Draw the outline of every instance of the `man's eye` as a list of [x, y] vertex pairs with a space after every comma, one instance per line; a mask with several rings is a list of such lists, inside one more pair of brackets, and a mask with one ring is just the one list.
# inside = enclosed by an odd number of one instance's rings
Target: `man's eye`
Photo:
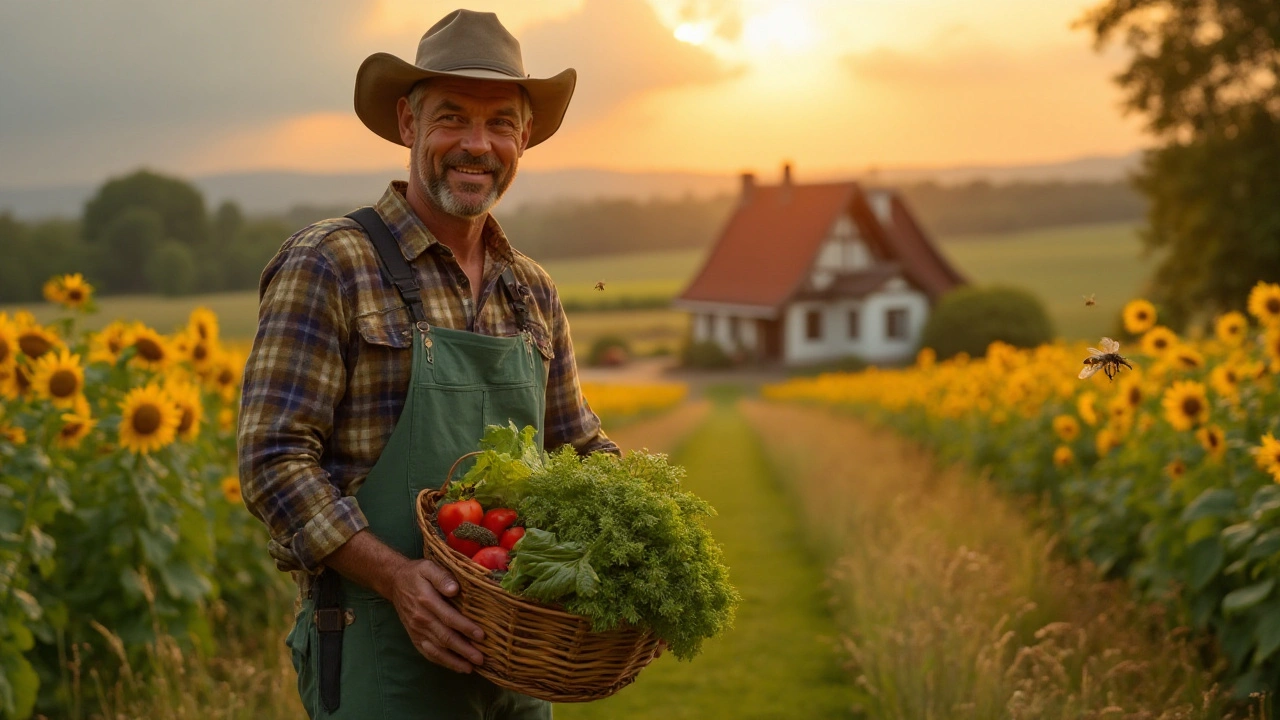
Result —
[[508, 119], [498, 119], [492, 122], [497, 125], [499, 125], [505, 128], [515, 128], [515, 123]]

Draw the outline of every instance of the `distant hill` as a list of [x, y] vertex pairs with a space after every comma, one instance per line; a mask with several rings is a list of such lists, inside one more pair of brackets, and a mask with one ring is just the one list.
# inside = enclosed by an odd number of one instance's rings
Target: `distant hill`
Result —
[[[191, 178], [213, 207], [225, 200], [234, 200], [246, 213], [257, 215], [279, 215], [298, 205], [351, 207], [377, 199], [390, 179], [404, 177], [403, 167], [374, 172], [331, 174], [271, 171], [218, 174]], [[593, 169], [567, 169], [548, 171], [523, 171], [502, 203], [506, 211], [554, 200], [584, 201], [598, 199], [673, 200], [687, 197], [708, 198], [738, 191], [737, 175], [672, 172], [623, 172]], [[1138, 165], [1138, 153], [1120, 156], [1083, 158], [1066, 162], [1013, 166], [972, 166], [941, 168], [890, 168], [840, 174], [809, 175], [797, 167], [798, 182], [851, 177], [880, 185], [931, 180], [947, 185], [981, 179], [996, 183], [1055, 181], [1111, 181], [1121, 179]], [[7, 210], [20, 220], [54, 217], [77, 217], [100, 183], [39, 187], [0, 187], [0, 213]], [[761, 183], [776, 182], [777, 168], [756, 168]]]

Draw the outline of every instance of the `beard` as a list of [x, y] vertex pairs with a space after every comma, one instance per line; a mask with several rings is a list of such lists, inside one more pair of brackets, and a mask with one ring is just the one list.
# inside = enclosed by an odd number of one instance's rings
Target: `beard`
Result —
[[[461, 218], [472, 219], [486, 214], [497, 202], [508, 188], [516, 175], [517, 164], [514, 160], [510, 167], [504, 167], [498, 158], [492, 154], [474, 156], [465, 151], [455, 151], [441, 158], [438, 165], [425, 156], [425, 151], [418, 155], [419, 184], [424, 196], [445, 214]], [[488, 179], [480, 177], [478, 182], [464, 181], [458, 184], [456, 193], [447, 176], [451, 168], [479, 169], [489, 173]]]

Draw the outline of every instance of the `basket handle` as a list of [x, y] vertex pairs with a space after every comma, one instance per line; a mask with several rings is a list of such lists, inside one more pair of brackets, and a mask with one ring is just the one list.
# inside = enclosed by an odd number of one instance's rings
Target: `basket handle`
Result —
[[441, 493], [445, 493], [452, 479], [453, 474], [459, 465], [465, 460], [472, 457], [480, 455], [484, 451], [473, 451], [459, 457], [453, 464], [449, 470], [443, 483], [440, 489]]

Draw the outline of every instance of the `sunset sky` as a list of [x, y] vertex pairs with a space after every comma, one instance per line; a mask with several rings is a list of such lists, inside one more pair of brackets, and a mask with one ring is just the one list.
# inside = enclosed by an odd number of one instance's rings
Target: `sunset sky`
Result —
[[[559, 134], [527, 154], [521, 167], [720, 172], [772, 169], [785, 159], [811, 175], [880, 168], [1028, 163], [1127, 153], [1144, 145], [1139, 118], [1120, 115], [1121, 95], [1109, 79], [1125, 62], [1122, 48], [1095, 53], [1089, 33], [1070, 27], [1093, 0], [494, 0], [469, 3], [471, 9], [495, 11], [522, 43], [527, 71], [542, 77], [572, 66], [580, 73], [577, 93]], [[198, 2], [163, 0], [0, 0], [0, 187], [99, 181], [142, 165], [184, 175], [258, 169], [332, 172], [403, 167], [407, 153], [366, 131], [350, 109], [355, 70], [366, 55], [382, 50], [412, 60], [421, 32], [459, 4], [432, 0], [225, 0]]]

